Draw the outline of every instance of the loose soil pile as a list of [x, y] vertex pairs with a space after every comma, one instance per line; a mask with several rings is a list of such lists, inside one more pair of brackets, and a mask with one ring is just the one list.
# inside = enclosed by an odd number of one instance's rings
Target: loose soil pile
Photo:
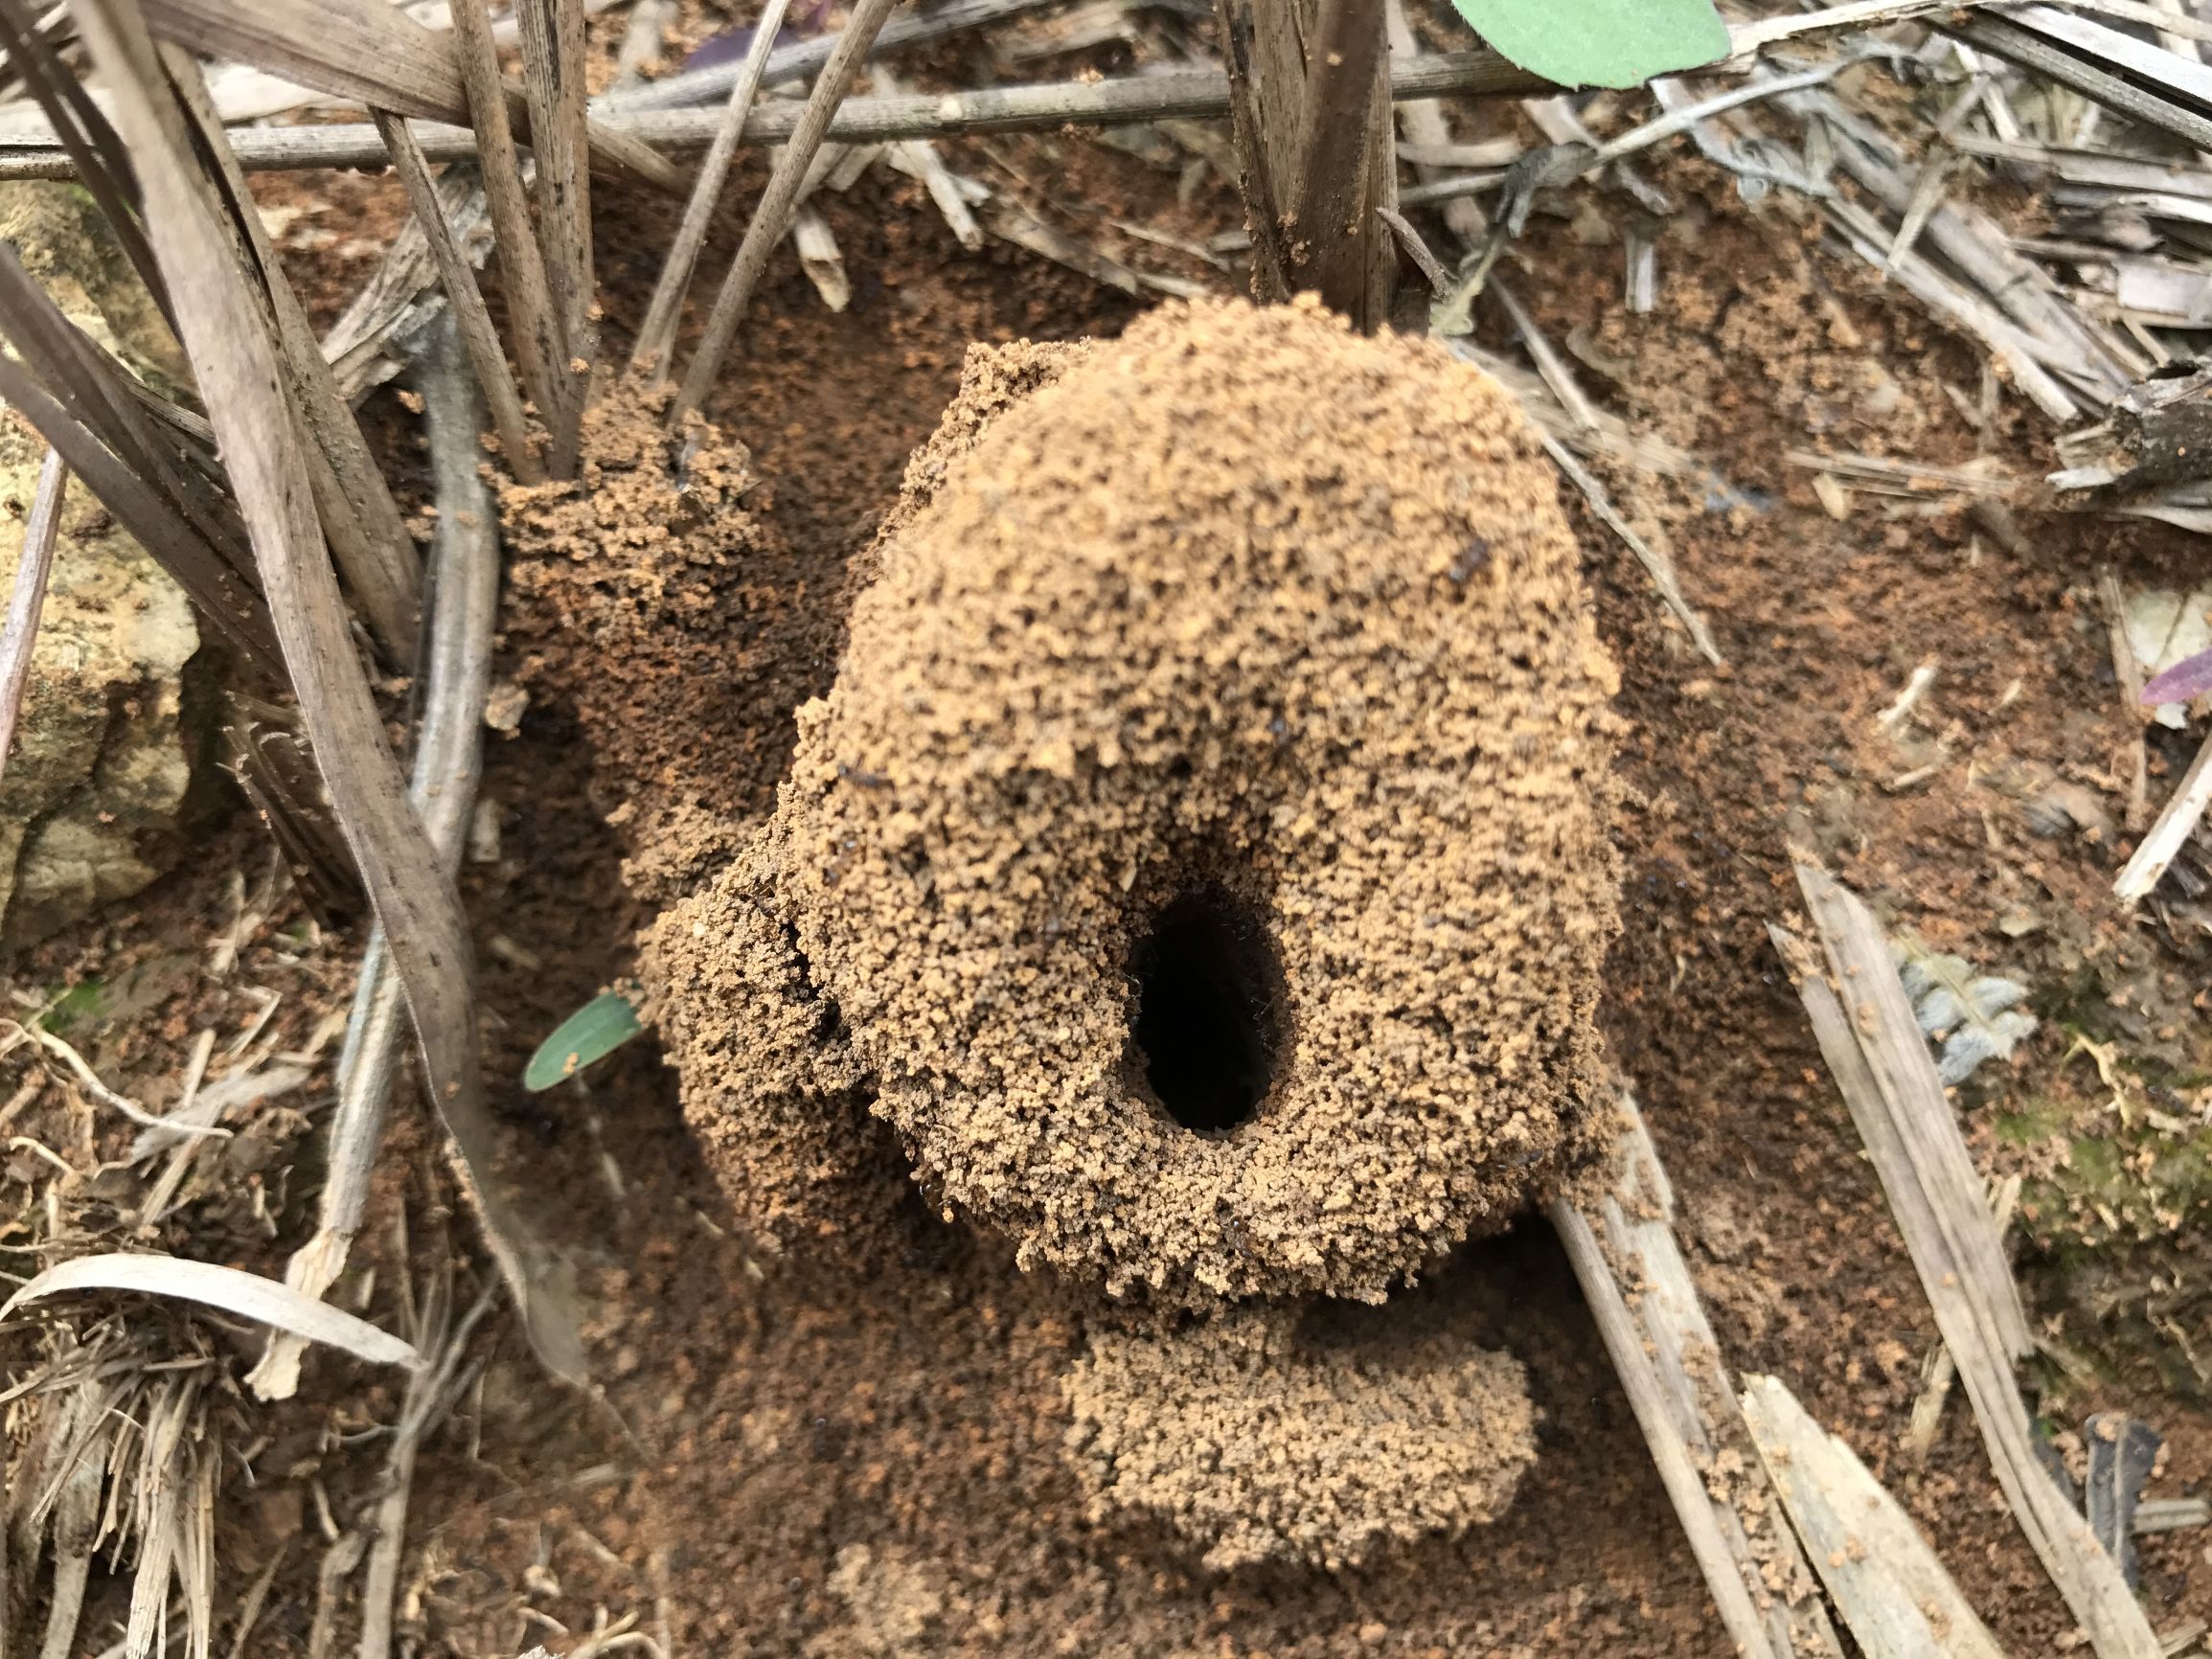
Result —
[[800, 711], [800, 745], [775, 818], [726, 875], [662, 923], [649, 964], [692, 1117], [741, 1198], [800, 1191], [836, 1168], [860, 1097], [893, 1125], [933, 1197], [1013, 1237], [1022, 1259], [1174, 1303], [1315, 1291], [1373, 1299], [1472, 1232], [1492, 1230], [1585, 1150], [1601, 1069], [1592, 1022], [1617, 870], [1605, 835], [1613, 671], [1585, 611], [1574, 547], [1516, 405], [1432, 343], [1362, 341], [1317, 308], [1171, 307], [1080, 357], [992, 423], [1011, 388], [1050, 372], [1034, 352], [972, 366], [968, 389], [880, 544], [835, 690]]
[[1537, 1451], [1524, 1369], [1510, 1356], [1432, 1333], [1335, 1342], [1306, 1330], [1290, 1311], [1226, 1312], [1195, 1329], [1166, 1333], [1101, 1329], [1063, 1384], [1075, 1422], [1068, 1443], [1098, 1521], [1121, 1508], [1155, 1515], [1204, 1548], [1203, 1563], [1218, 1571], [1275, 1559], [1302, 1560], [1333, 1570], [1364, 1560], [1380, 1547], [1435, 1533], [1451, 1538], [1504, 1512]]

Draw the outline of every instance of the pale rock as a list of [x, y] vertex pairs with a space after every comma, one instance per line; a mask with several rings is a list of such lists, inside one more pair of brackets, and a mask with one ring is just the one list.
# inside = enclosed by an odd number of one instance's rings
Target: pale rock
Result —
[[[15, 744], [0, 783], [0, 949], [34, 942], [152, 882], [182, 849], [179, 825], [199, 745], [187, 729], [185, 669], [200, 646], [194, 619], [183, 593], [135, 541], [118, 529], [87, 489], [71, 480]], [[0, 233], [74, 322], [151, 377], [171, 377], [182, 366], [174, 344], [86, 197], [66, 185], [0, 184]], [[11, 411], [0, 418], [0, 593], [11, 586], [45, 443]]]

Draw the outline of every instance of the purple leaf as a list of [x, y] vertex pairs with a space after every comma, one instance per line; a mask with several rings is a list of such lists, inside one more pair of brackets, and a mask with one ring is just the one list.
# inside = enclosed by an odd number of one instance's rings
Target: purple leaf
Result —
[[2186, 703], [2212, 692], [2212, 650], [2205, 650], [2184, 659], [2160, 673], [2145, 686], [2141, 700], [2146, 707], [2174, 703]]

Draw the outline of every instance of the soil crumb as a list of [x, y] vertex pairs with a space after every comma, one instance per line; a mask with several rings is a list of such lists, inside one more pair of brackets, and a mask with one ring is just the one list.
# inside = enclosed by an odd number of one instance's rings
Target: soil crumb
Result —
[[1309, 1334], [1291, 1309], [1227, 1310], [1195, 1329], [1171, 1334], [1099, 1329], [1062, 1385], [1075, 1420], [1067, 1447], [1097, 1521], [1117, 1508], [1148, 1512], [1204, 1548], [1203, 1566], [1220, 1571], [1281, 1558], [1336, 1569], [1364, 1561], [1379, 1546], [1432, 1534], [1453, 1537], [1504, 1512], [1536, 1455], [1536, 1420], [1524, 1370], [1516, 1360], [1443, 1333], [1332, 1341]]
[[592, 745], [603, 813], [652, 848], [634, 878], [644, 891], [679, 891], [716, 852], [726, 853], [737, 824], [766, 795], [787, 754], [787, 726], [759, 717], [759, 709], [804, 694], [784, 683], [791, 671], [791, 595], [806, 588], [787, 569], [788, 554], [756, 510], [765, 493], [746, 447], [696, 417], [673, 435], [663, 421], [671, 392], [624, 381], [609, 385], [584, 415], [582, 467], [576, 481], [503, 487], [502, 511], [513, 589], [507, 638], [518, 686], [570, 704]]
[[1079, 353], [983, 353], [875, 552], [835, 687], [798, 710], [799, 744], [774, 816], [707, 889], [665, 916], [646, 952], [691, 1116], [739, 1202], [835, 1177], [827, 1106], [863, 1100], [894, 1127], [932, 1200], [1012, 1237], [1022, 1260], [1177, 1305], [1316, 1291], [1372, 1301], [1471, 1233], [1493, 1230], [1589, 1151], [1604, 1079], [1593, 1021], [1600, 962], [1615, 928], [1616, 862], [1608, 839], [1615, 673], [1595, 634], [1553, 483], [1511, 398], [1432, 342], [1360, 339], [1316, 307], [1170, 306]]

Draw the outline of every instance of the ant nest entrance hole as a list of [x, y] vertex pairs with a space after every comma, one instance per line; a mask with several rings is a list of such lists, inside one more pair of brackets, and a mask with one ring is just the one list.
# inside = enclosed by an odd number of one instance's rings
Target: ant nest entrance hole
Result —
[[1156, 913], [1132, 948], [1129, 965], [1132, 998], [1129, 1062], [1133, 1078], [1169, 1119], [1196, 1134], [1220, 1138], [1257, 1117], [1269, 1093], [1287, 1034], [1283, 1028], [1284, 978], [1279, 954], [1260, 908], [1216, 884], [1186, 891]]

